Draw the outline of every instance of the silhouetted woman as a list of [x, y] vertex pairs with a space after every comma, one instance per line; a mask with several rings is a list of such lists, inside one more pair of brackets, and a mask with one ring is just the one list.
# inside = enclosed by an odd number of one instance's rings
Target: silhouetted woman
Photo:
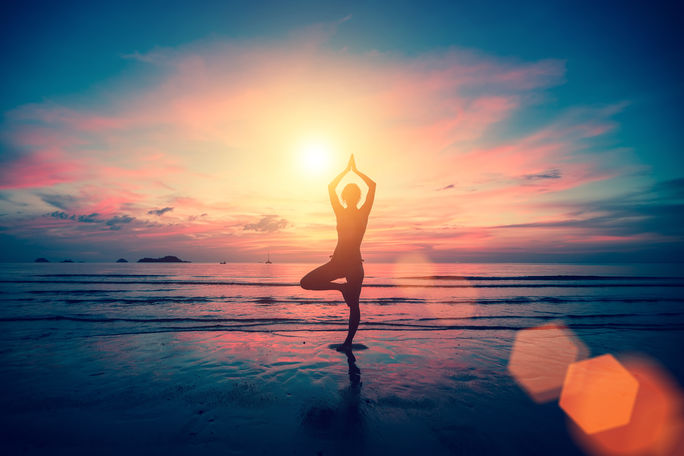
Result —
[[[357, 330], [360, 318], [359, 299], [364, 275], [360, 247], [366, 228], [368, 219], [374, 200], [376, 183], [357, 169], [352, 155], [345, 170], [336, 177], [328, 186], [329, 196], [337, 221], [338, 242], [330, 261], [310, 272], [300, 280], [301, 287], [308, 290], [339, 290], [350, 309], [349, 326], [348, 334], [344, 342], [338, 349], [343, 350], [351, 349], [353, 338]], [[357, 208], [362, 193], [358, 186], [352, 183], [346, 185], [341, 194], [343, 201], [347, 204], [344, 208], [337, 196], [336, 189], [344, 175], [350, 171], [354, 172], [368, 185], [368, 191], [365, 202], [361, 207]], [[347, 283], [336, 283], [332, 281], [345, 277]]]

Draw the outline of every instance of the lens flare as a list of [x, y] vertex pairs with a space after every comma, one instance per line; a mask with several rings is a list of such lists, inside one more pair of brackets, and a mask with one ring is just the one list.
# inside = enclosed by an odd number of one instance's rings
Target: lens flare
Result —
[[412, 302], [411, 312], [414, 316], [418, 314], [431, 324], [455, 327], [472, 324], [468, 319], [477, 314], [475, 303], [478, 296], [477, 290], [470, 286], [470, 282], [464, 278], [458, 276], [444, 275], [438, 264], [433, 263], [427, 255], [413, 252], [402, 255], [394, 261], [392, 279], [396, 288], [396, 294], [408, 302]]
[[540, 326], [522, 330], [517, 333], [513, 346], [508, 366], [509, 371], [515, 380], [528, 394], [536, 403], [544, 403], [558, 398], [569, 366], [578, 360], [584, 359], [588, 354], [588, 349], [574, 334], [571, 330], [563, 326], [562, 322], [553, 322]]
[[684, 393], [667, 371], [653, 360], [642, 357], [627, 357], [620, 362], [640, 384], [637, 393], [629, 424], [592, 434], [586, 433], [572, 421], [568, 423], [572, 435], [588, 454], [598, 456], [633, 456], [646, 454], [657, 456], [671, 456], [684, 454]]
[[619, 361], [609, 354], [600, 356], [573, 363], [568, 368], [559, 400], [559, 405], [572, 420], [587, 434], [593, 434], [627, 425], [630, 421], [640, 383]]

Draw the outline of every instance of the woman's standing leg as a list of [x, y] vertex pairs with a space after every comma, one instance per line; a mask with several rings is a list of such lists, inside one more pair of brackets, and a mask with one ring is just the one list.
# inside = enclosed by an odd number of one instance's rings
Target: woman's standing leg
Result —
[[360, 320], [360, 311], [359, 304], [360, 296], [364, 274], [363, 266], [360, 262], [358, 266], [354, 268], [346, 274], [347, 283], [342, 291], [345, 301], [350, 309], [348, 334], [341, 348], [347, 349], [351, 348], [353, 339], [357, 331]]

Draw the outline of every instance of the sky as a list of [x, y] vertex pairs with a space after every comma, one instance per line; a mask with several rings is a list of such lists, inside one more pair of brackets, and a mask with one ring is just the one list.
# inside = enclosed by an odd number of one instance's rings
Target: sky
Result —
[[44, 256], [52, 260], [103, 261], [170, 255], [197, 262], [263, 261], [268, 253], [277, 262], [323, 262], [335, 247], [336, 231], [326, 187], [354, 153], [358, 167], [377, 182], [377, 195], [362, 250], [366, 262], [416, 258], [439, 262], [682, 262], [684, 250], [684, 176], [682, 34], [684, 15], [676, 2], [391, 2], [255, 2], [108, 2], [9, 2], [0, 6], [0, 50], [4, 61], [0, 83], [0, 261], [21, 262]]

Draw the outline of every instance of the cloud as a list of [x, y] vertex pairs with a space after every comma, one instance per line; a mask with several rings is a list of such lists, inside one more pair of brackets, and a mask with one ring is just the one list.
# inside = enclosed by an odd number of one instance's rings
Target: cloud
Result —
[[207, 213], [203, 213], [199, 215], [190, 215], [188, 218], [189, 221], [194, 221], [199, 219], [203, 217], [207, 217], [208, 214]]
[[106, 219], [100, 218], [100, 214], [96, 213], [86, 214], [88, 215], [69, 214], [63, 211], [55, 211], [46, 215], [61, 220], [65, 220], [89, 224], [98, 224], [111, 230], [120, 230], [122, 224], [128, 224], [135, 220], [135, 218], [127, 215], [119, 215]]
[[76, 220], [82, 223], [100, 223], [103, 221], [97, 218], [100, 215], [97, 213], [91, 213], [93, 214], [85, 215], [79, 215]]
[[121, 216], [116, 216], [106, 220], [105, 224], [110, 227], [110, 230], [120, 230], [122, 224], [126, 224], [130, 223], [135, 220], [135, 218], [127, 215]]
[[265, 232], [272, 233], [285, 228], [288, 226], [288, 221], [284, 219], [280, 218], [276, 215], [266, 215], [261, 218], [257, 223], [253, 223], [244, 225], [243, 230], [251, 230], [259, 232]]
[[[123, 74], [96, 89], [60, 101], [23, 105], [5, 114], [0, 127], [3, 152], [0, 162], [0, 188], [29, 207], [7, 209], [6, 201], [0, 201], [2, 212], [11, 214], [17, 236], [50, 237], [54, 243], [81, 242], [86, 234], [93, 252], [112, 243], [140, 247], [182, 245], [190, 252], [214, 252], [219, 245], [241, 259], [263, 247], [263, 236], [245, 236], [245, 230], [271, 234], [296, 260], [328, 247], [336, 233], [324, 186], [335, 175], [332, 166], [344, 166], [347, 152], [354, 151], [360, 168], [378, 181], [378, 195], [364, 247], [389, 255], [419, 244], [440, 252], [477, 248], [522, 250], [542, 244], [533, 229], [551, 229], [551, 223], [559, 224], [552, 237], [559, 243], [577, 243], [579, 229], [607, 235], [619, 228], [600, 218], [602, 210], [628, 221], [627, 209], [608, 205], [608, 197], [617, 191], [609, 180], [629, 176], [640, 163], [627, 149], [615, 146], [612, 135], [618, 125], [613, 118], [627, 105], [620, 103], [559, 109], [546, 103], [553, 88], [565, 82], [565, 62], [554, 59], [526, 61], [453, 48], [407, 55], [385, 52], [357, 52], [335, 48], [329, 39], [335, 24], [277, 40], [208, 40], [133, 54], [139, 72]], [[318, 176], [297, 168], [302, 141], [321, 137], [329, 143], [331, 168]], [[640, 206], [639, 216], [656, 224], [668, 222], [653, 204]], [[675, 181], [650, 189], [655, 194], [684, 192]], [[540, 120], [527, 119], [526, 110], [536, 104], [550, 112]], [[44, 218], [46, 203], [59, 210]], [[293, 225], [307, 228], [305, 233], [284, 229]], [[663, 227], [651, 226], [655, 233], [664, 233]], [[601, 204], [585, 198], [592, 193]]]
[[85, 215], [69, 214], [63, 211], [55, 211], [46, 215], [59, 219], [64, 220], [68, 220], [75, 221], [81, 223], [102, 223], [105, 221], [97, 217], [101, 214], [95, 213]]
[[160, 216], [167, 212], [171, 211], [175, 208], [171, 207], [165, 207], [161, 209], [152, 210], [148, 211], [147, 214]]
[[544, 172], [531, 174], [527, 174], [522, 177], [526, 180], [530, 180], [553, 179], [559, 179], [562, 177], [560, 169], [555, 168], [554, 169], [550, 169]]
[[655, 183], [640, 190], [627, 193], [611, 198], [598, 198], [592, 201], [560, 204], [559, 208], [567, 210], [570, 217], [560, 217], [554, 220], [550, 220], [495, 226], [491, 229], [542, 231], [540, 230], [552, 230], [567, 237], [569, 233], [578, 241], [591, 242], [598, 239], [619, 241], [646, 237], [662, 242], [671, 241], [684, 242], [684, 179], [674, 179]]
[[13, 189], [26, 188], [49, 187], [58, 184], [75, 180], [82, 172], [82, 164], [72, 158], [68, 151], [55, 147], [46, 147], [28, 151], [24, 153], [6, 158], [0, 162], [0, 189]]
[[76, 202], [76, 198], [70, 195], [50, 194], [39, 194], [40, 198], [46, 203], [55, 207], [62, 210], [69, 210]]
[[[55, 211], [47, 215], [52, 217], [65, 220], [70, 218], [69, 214], [66, 213], [62, 211]], [[75, 220], [75, 215], [73, 219]]]
[[684, 178], [677, 178], [675, 179], [667, 180], [659, 182], [653, 186], [652, 193], [655, 195], [661, 196], [668, 199], [684, 199]]

